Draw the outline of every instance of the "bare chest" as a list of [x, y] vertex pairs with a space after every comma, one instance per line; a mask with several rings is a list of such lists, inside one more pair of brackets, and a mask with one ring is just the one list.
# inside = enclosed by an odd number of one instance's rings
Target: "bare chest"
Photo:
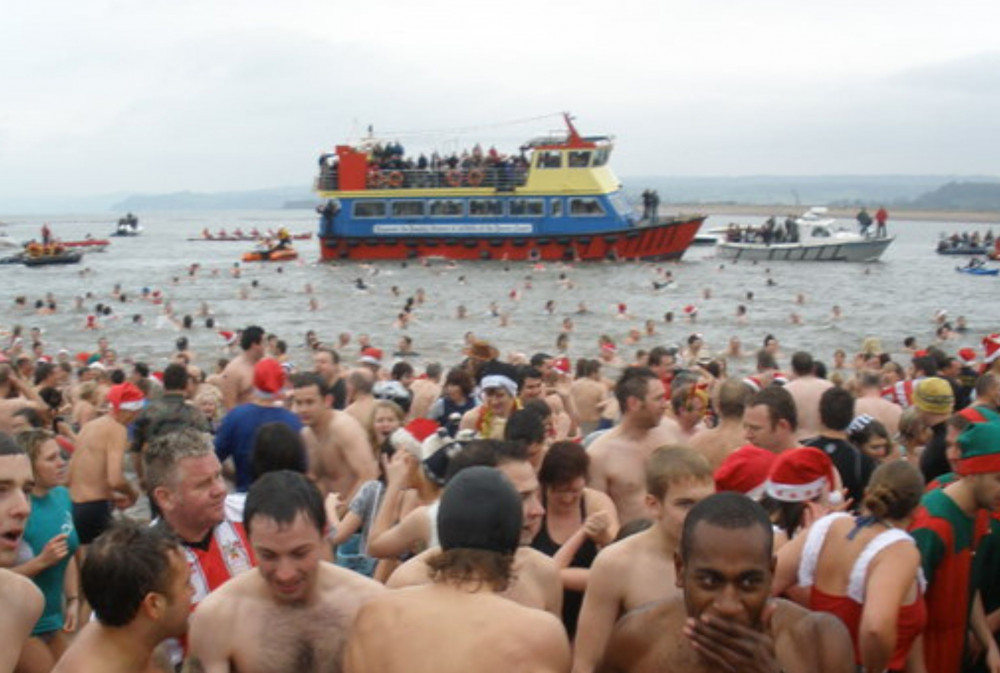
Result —
[[245, 647], [234, 659], [234, 669], [244, 673], [339, 673], [342, 669], [342, 658], [348, 632], [354, 615], [327, 605], [307, 609], [283, 608], [246, 616], [241, 629], [245, 635]]

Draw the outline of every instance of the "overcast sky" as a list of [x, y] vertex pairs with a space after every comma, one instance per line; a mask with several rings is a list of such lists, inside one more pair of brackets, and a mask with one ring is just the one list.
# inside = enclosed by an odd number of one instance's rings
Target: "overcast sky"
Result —
[[556, 117], [503, 127], [500, 123], [571, 110], [582, 133], [610, 133], [617, 137], [616, 171], [621, 175], [869, 174], [1000, 174], [1000, 52], [997, 48], [998, 0], [679, 0], [506, 0], [491, 3], [447, 0], [296, 1], [250, 0], [40, 0], [3, 3], [0, 26], [0, 200], [46, 195], [246, 189], [310, 183], [319, 153], [373, 123], [376, 131], [396, 135], [409, 150], [495, 142], [500, 150], [514, 150], [524, 138], [561, 126]]

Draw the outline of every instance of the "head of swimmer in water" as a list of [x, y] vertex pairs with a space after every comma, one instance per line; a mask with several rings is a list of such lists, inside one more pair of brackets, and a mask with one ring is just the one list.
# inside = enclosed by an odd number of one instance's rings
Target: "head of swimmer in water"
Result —
[[281, 603], [300, 603], [308, 600], [314, 593], [323, 550], [327, 519], [322, 497], [318, 489], [303, 475], [297, 472], [282, 470], [265, 474], [253, 484], [248, 492], [244, 512], [244, 526], [258, 562], [258, 570], [265, 581], [274, 599]]

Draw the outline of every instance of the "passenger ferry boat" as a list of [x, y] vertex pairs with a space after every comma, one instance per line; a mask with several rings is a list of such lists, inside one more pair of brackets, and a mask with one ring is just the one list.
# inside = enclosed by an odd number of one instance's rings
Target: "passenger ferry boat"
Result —
[[338, 145], [335, 152], [322, 156], [314, 190], [327, 202], [320, 208], [320, 247], [322, 260], [357, 260], [438, 258], [468, 260], [573, 260], [633, 259], [663, 260], [680, 258], [692, 242], [706, 216], [642, 217], [632, 209], [608, 163], [613, 147], [610, 136], [579, 136], [569, 116], [565, 115], [566, 133], [536, 138], [522, 146], [520, 157], [504, 158], [493, 151], [474, 153], [463, 160], [424, 163], [412, 167], [398, 155], [385, 160], [387, 152], [370, 137], [356, 146]]

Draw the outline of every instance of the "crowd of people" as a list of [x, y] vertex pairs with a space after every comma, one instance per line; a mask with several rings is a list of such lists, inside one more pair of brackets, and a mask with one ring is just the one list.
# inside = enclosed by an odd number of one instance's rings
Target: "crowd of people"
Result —
[[599, 357], [571, 360], [562, 354], [504, 357], [492, 343], [470, 336], [461, 357], [417, 369], [405, 359], [413, 343], [402, 343], [395, 364], [370, 339], [308, 340], [312, 362], [292, 372], [278, 337], [253, 324], [232, 335], [233, 354], [207, 371], [180, 345], [163, 371], [123, 362], [104, 338], [87, 359], [49, 353], [39, 334], [28, 357], [12, 341], [0, 356], [0, 631], [0, 672], [92, 671], [221, 671], [590, 671], [1000, 672], [1000, 333], [983, 338], [980, 350], [906, 347], [905, 359], [894, 359], [872, 338], [852, 358], [840, 350], [828, 366], [806, 350], [785, 357], [769, 334], [749, 375], [728, 375], [723, 360], [706, 357], [701, 335], [693, 333], [683, 349], [656, 345], [626, 363], [611, 340], [602, 340]]

